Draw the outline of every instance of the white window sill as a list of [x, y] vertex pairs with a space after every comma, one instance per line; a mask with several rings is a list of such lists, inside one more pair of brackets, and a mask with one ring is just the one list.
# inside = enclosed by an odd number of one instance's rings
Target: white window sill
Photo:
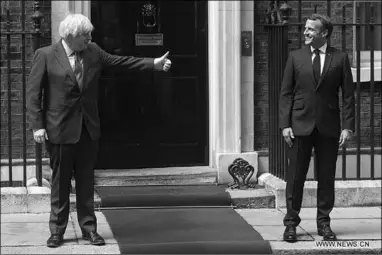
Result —
[[[370, 67], [361, 67], [360, 70], [360, 82], [370, 82]], [[374, 81], [381, 81], [381, 71], [382, 69], [380, 65], [374, 67]], [[357, 68], [352, 67], [351, 69], [353, 77], [353, 82], [357, 82]]]

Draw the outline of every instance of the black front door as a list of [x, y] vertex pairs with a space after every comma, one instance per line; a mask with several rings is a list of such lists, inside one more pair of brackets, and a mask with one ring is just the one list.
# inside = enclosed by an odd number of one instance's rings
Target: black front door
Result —
[[165, 52], [170, 51], [169, 58], [172, 62], [172, 69], [168, 72], [134, 72], [121, 68], [110, 68], [103, 71], [100, 82], [99, 107], [101, 126], [100, 147], [97, 168], [104, 169], [204, 165], [208, 165], [208, 88], [207, 65], [207, 1], [157, 1], [91, 1], [91, 19], [94, 26], [93, 39], [99, 46], [109, 53], [118, 55], [150, 57], [161, 57]]

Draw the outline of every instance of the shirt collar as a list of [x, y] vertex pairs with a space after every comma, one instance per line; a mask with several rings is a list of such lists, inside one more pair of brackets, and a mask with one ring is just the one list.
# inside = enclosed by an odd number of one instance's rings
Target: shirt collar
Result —
[[70, 48], [65, 41], [65, 40], [62, 39], [62, 44], [66, 53], [66, 54], [68, 57], [72, 55], [73, 51], [71, 48], [70, 50]]
[[[327, 47], [327, 43], [324, 44], [324, 45], [319, 48], [320, 52], [323, 52], [321, 53], [326, 54]], [[311, 52], [313, 53], [315, 49], [315, 47], [314, 49], [311, 45]]]

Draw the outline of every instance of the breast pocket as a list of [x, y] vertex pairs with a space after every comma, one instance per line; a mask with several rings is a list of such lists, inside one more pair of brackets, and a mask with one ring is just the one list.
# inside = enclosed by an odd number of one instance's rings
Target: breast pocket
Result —
[[330, 66], [328, 69], [328, 70], [323, 79], [323, 84], [326, 84], [331, 87], [330, 90], [335, 89], [333, 90], [337, 90], [337, 86], [341, 83], [342, 71], [342, 70], [341, 66]]

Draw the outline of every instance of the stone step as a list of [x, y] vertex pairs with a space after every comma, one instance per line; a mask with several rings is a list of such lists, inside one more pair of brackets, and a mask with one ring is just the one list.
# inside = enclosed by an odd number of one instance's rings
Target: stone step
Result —
[[[260, 186], [256, 186], [255, 189], [241, 190], [232, 190], [227, 188], [227, 192], [228, 192], [231, 198], [231, 205], [236, 208], [256, 209], [269, 208], [275, 208], [275, 196], [271, 192], [267, 191], [264, 187]], [[94, 198], [94, 207], [96, 211], [100, 211], [101, 205], [101, 199], [95, 191]], [[73, 192], [70, 196], [70, 211], [76, 211], [76, 197]]]
[[95, 170], [95, 186], [126, 186], [161, 185], [194, 185], [213, 184], [217, 183], [217, 169], [206, 166], [202, 166], [200, 167], [180, 167], [158, 168], [132, 169], [115, 169]]
[[[164, 168], [117, 170], [95, 170], [95, 186], [136, 186], [159, 185], [216, 185], [218, 171], [212, 168], [203, 166], [204, 167], [184, 167]], [[1, 213], [15, 213], [20, 212], [41, 213], [50, 211], [50, 184], [43, 187], [36, 187], [36, 183], [31, 182], [30, 187], [8, 188], [10, 191], [5, 191], [6, 188], [2, 188], [2, 209], [6, 209]], [[253, 189], [244, 190], [230, 189], [226, 183], [221, 185], [226, 185], [226, 189], [231, 197], [232, 205], [236, 208], [275, 208], [275, 196], [262, 186], [257, 186]], [[72, 181], [72, 192], [70, 196], [70, 211], [76, 211], [75, 181]], [[95, 209], [100, 210], [101, 204], [101, 200], [97, 193], [94, 196]]]
[[[174, 167], [172, 168], [130, 169], [129, 170], [121, 169], [96, 170], [95, 175], [95, 186], [131, 186], [154, 185], [200, 185], [217, 184], [217, 170], [209, 167]], [[275, 208], [275, 196], [270, 192], [261, 186], [257, 186], [253, 189], [242, 190], [230, 189], [227, 187], [227, 192], [230, 194], [233, 206], [237, 208]]]
[[[2, 197], [1, 210], [1, 214], [18, 213], [50, 213], [50, 189], [46, 187], [21, 187], [19, 188], [2, 188], [1, 199]], [[229, 194], [231, 198], [231, 205], [236, 208], [250, 208], [254, 209], [267, 208], [275, 208], [275, 196], [263, 187], [258, 186], [254, 189], [242, 190], [232, 190], [228, 188], [226, 190]], [[75, 193], [70, 193], [70, 211], [72, 212], [76, 211], [76, 197]], [[94, 207], [96, 211], [100, 211], [101, 205], [101, 200], [98, 194], [95, 191], [94, 198]]]
[[245, 189], [235, 190], [227, 189], [227, 191], [231, 197], [231, 201], [232, 205], [236, 208], [256, 209], [269, 208], [275, 208], [275, 199], [276, 201], [275, 195], [271, 192], [265, 189], [265, 187], [257, 185], [252, 189]]

